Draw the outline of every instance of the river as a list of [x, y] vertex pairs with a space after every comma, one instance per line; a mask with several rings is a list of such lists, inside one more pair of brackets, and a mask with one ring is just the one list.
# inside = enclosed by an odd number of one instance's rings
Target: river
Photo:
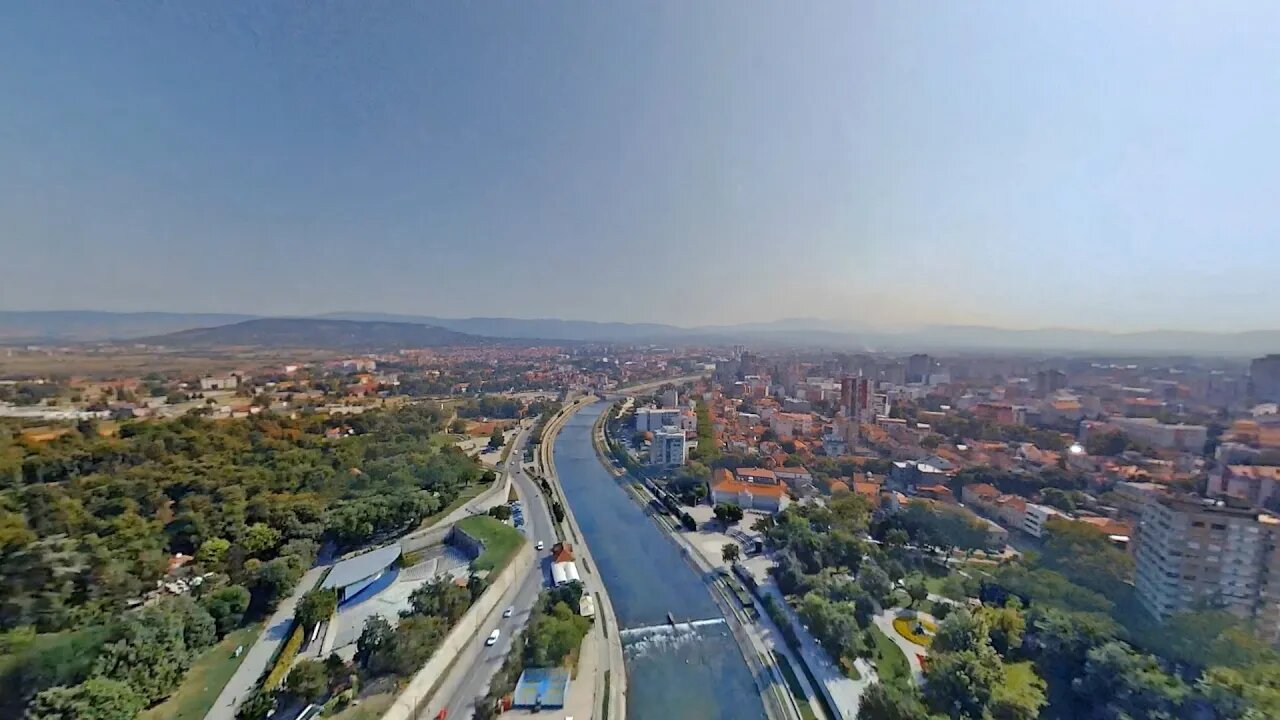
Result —
[[[623, 646], [628, 676], [628, 719], [633, 720], [738, 720], [764, 717], [764, 711], [749, 670], [701, 576], [681, 556], [679, 548], [656, 525], [601, 464], [591, 444], [593, 423], [610, 405], [602, 401], [586, 407], [567, 422], [556, 439], [554, 464], [567, 499], [589, 546], [622, 628]], [[681, 623], [693, 623], [674, 630], [666, 623], [669, 611]]]

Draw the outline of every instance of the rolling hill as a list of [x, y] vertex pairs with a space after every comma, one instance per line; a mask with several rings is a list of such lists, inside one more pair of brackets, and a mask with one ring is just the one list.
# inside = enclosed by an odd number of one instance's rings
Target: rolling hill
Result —
[[72, 310], [68, 311], [0, 311], [0, 342], [30, 341], [35, 342], [61, 341], [74, 342], [105, 341], [163, 334], [198, 327], [211, 327], [253, 319], [253, 315], [213, 313], [133, 312], [129, 313]]
[[392, 350], [431, 347], [488, 345], [501, 344], [502, 340], [475, 336], [442, 328], [415, 323], [369, 322], [307, 318], [263, 318], [214, 327], [189, 329], [167, 334], [137, 339], [136, 343], [173, 348], [202, 349], [222, 347], [315, 348], [354, 350]]

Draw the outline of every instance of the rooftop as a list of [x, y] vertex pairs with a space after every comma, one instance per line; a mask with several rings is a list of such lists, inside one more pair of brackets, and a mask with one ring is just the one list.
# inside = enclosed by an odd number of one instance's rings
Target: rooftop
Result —
[[323, 583], [321, 588], [342, 588], [369, 577], [380, 572], [393, 563], [401, 556], [401, 546], [397, 543], [350, 558], [340, 561], [334, 565]]

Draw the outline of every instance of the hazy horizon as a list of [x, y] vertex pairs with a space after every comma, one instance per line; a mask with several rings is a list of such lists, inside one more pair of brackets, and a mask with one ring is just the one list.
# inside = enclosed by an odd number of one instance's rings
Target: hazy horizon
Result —
[[816, 317], [862, 328], [970, 325], [1020, 329], [1244, 331], [1278, 328], [1269, 294], [1280, 259], [1280, 142], [1273, 133], [1280, 78], [1279, 5], [1174, 3], [909, 6], [892, 3], [789, 7], [763, 3], [602, 6], [366, 6], [289, 2], [263, 6], [18, 5], [0, 11], [0, 208], [5, 219], [0, 308], [310, 315], [349, 309], [410, 315], [552, 318], [702, 326]]

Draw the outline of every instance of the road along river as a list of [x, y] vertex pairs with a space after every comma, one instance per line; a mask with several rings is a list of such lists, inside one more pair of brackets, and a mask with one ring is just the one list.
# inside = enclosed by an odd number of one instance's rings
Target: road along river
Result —
[[[629, 720], [741, 720], [766, 716], [749, 670], [701, 576], [681, 555], [679, 548], [654, 523], [601, 464], [593, 448], [591, 435], [594, 422], [610, 405], [602, 402], [587, 406], [568, 421], [555, 439], [555, 467], [559, 481], [596, 563], [621, 627], [628, 678], [627, 716]], [[674, 627], [668, 622], [668, 613], [678, 622]]]

